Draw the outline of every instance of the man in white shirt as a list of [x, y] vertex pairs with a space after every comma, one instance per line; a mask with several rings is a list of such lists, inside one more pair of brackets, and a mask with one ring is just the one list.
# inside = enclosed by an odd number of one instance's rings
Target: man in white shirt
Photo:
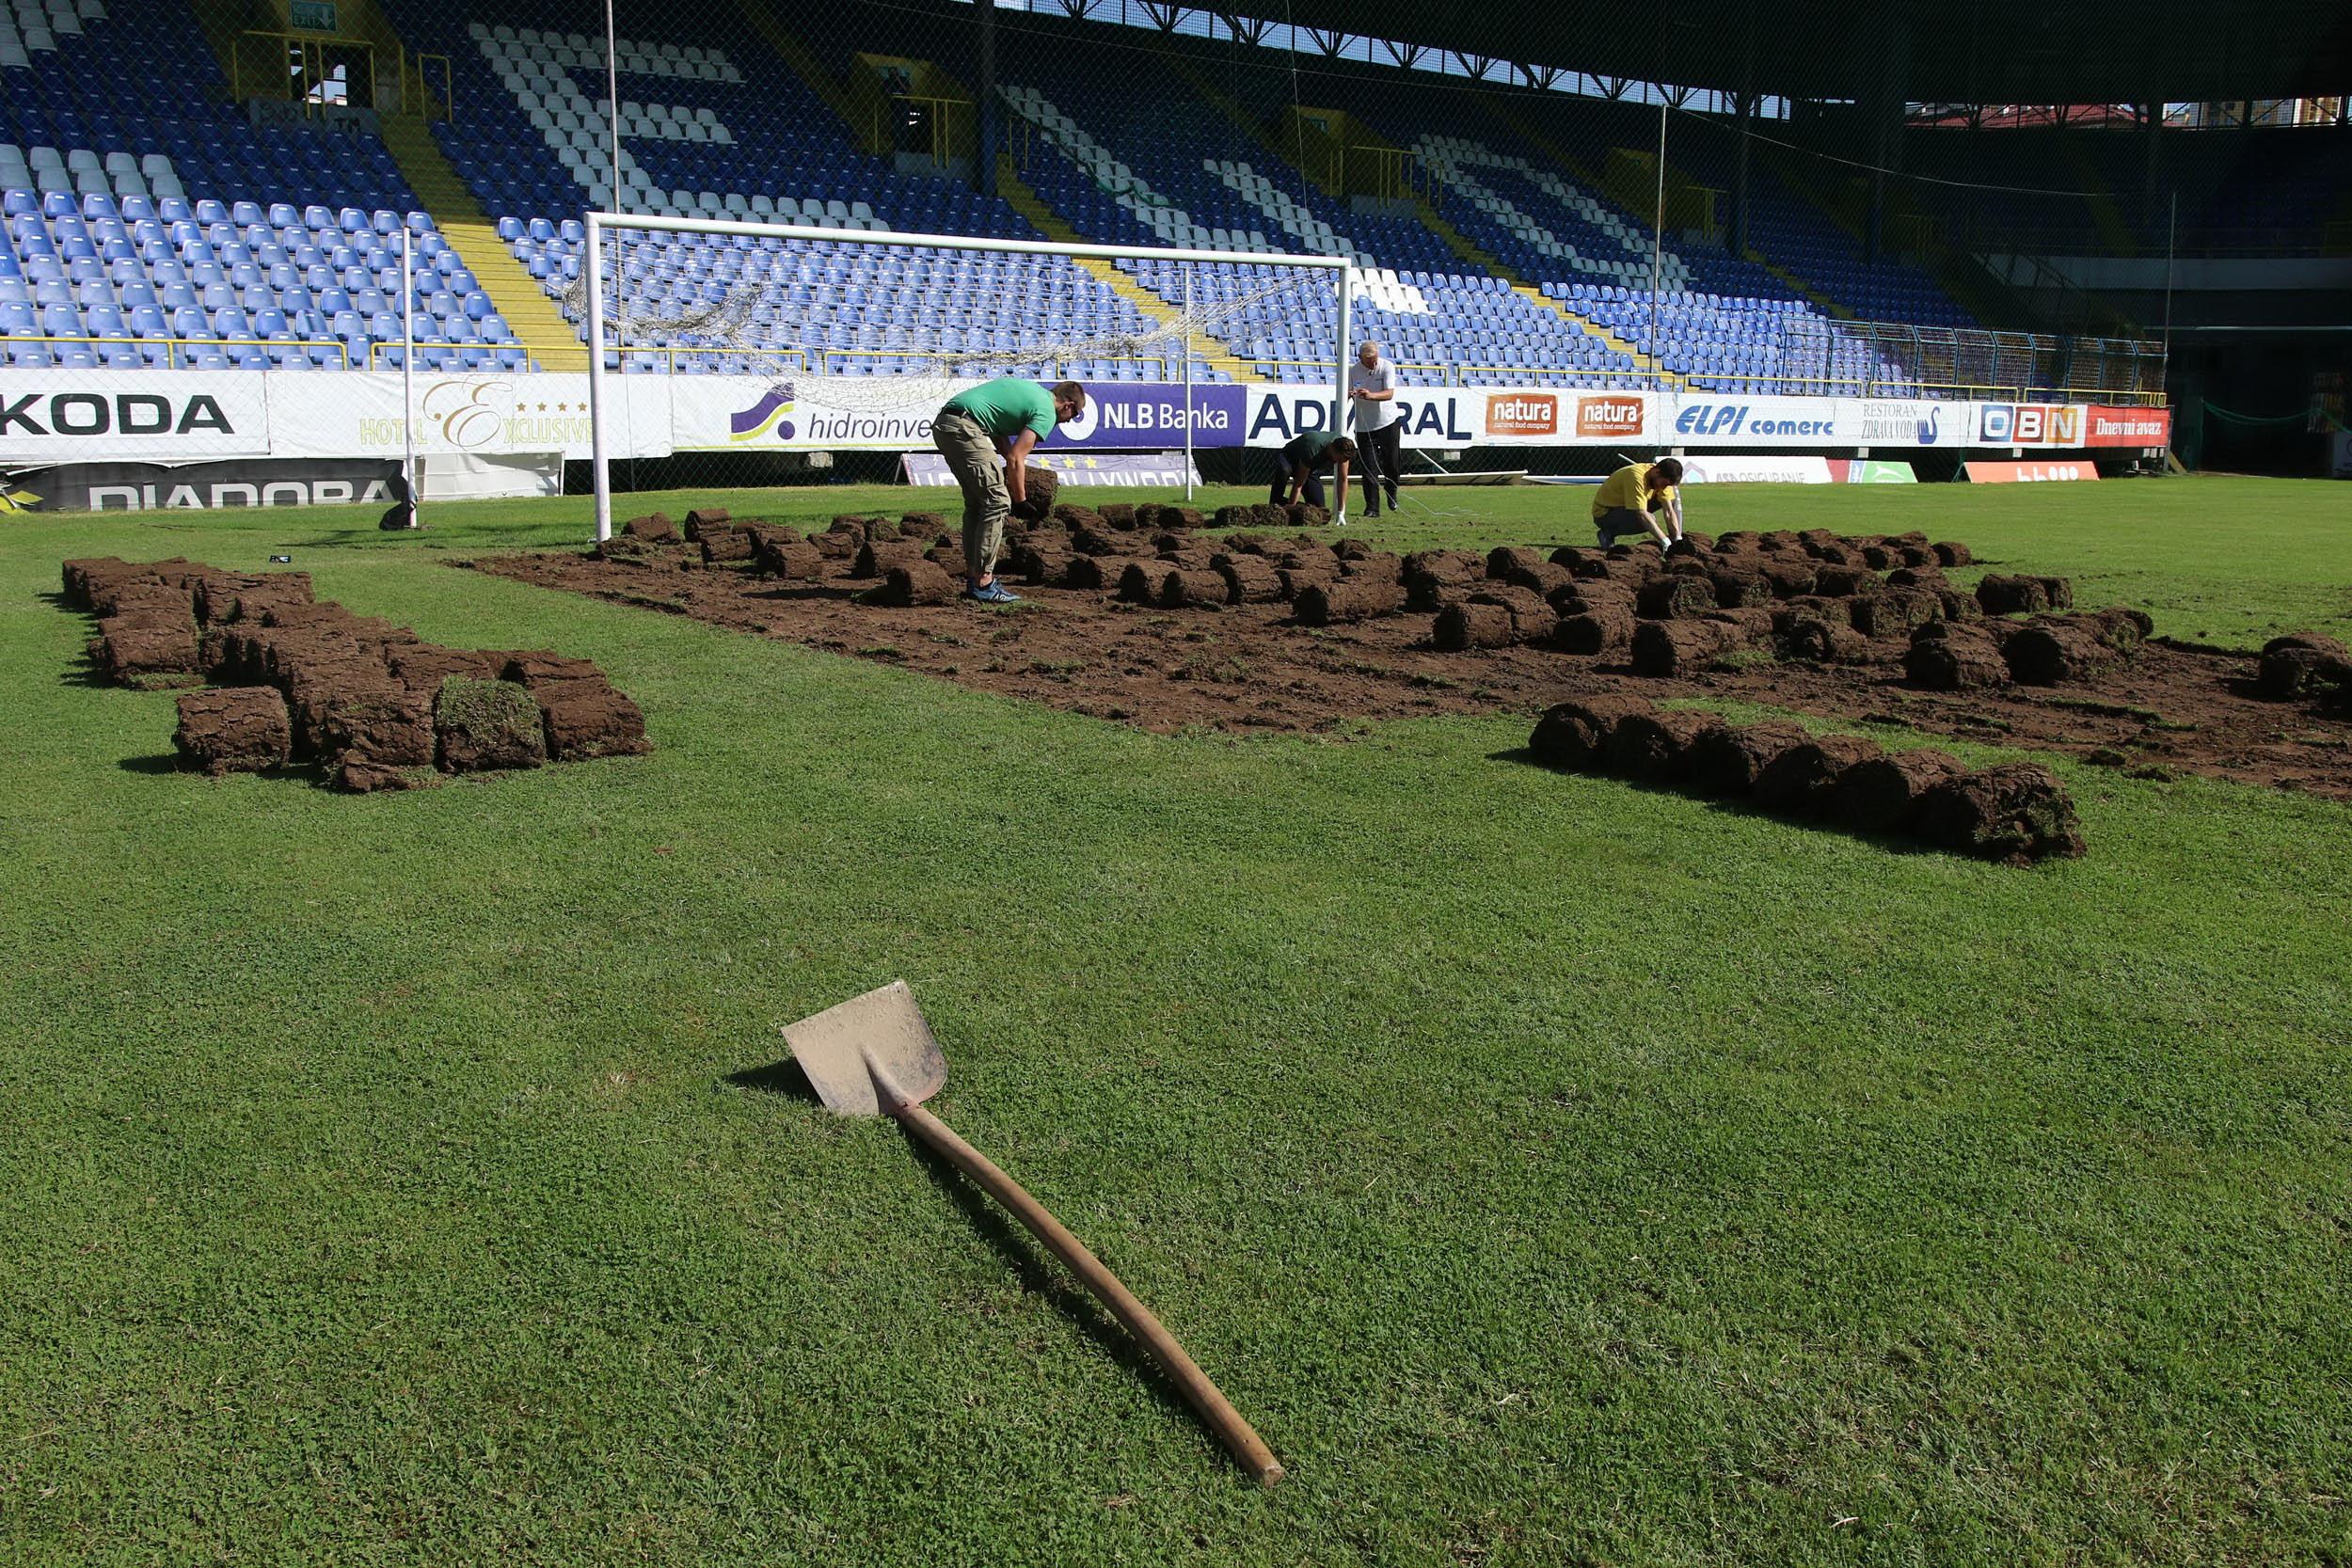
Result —
[[1348, 372], [1351, 423], [1362, 456], [1368, 516], [1378, 516], [1383, 486], [1392, 512], [1398, 504], [1398, 483], [1401, 471], [1401, 426], [1395, 403], [1396, 377], [1393, 365], [1381, 356], [1378, 342], [1368, 341], [1360, 345], [1359, 357]]

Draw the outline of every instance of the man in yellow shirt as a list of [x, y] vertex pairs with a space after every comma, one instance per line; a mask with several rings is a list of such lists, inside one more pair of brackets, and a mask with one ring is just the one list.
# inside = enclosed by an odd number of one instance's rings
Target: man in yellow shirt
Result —
[[[1599, 546], [1606, 548], [1622, 536], [1648, 531], [1664, 548], [1683, 536], [1683, 524], [1677, 486], [1684, 473], [1680, 461], [1668, 456], [1653, 464], [1629, 464], [1613, 472], [1596, 493], [1592, 509]], [[1663, 507], [1671, 535], [1651, 515], [1653, 510]]]

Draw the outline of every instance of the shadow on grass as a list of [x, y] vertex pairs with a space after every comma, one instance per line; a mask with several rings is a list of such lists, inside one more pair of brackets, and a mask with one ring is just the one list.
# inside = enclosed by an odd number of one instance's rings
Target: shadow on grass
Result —
[[758, 1092], [778, 1094], [812, 1104], [820, 1104], [821, 1101], [798, 1060], [787, 1056], [773, 1063], [727, 1074], [723, 1081], [733, 1087]]
[[985, 1192], [952, 1163], [908, 1132], [907, 1142], [931, 1181], [957, 1205], [979, 1236], [993, 1245], [1011, 1267], [1024, 1289], [1038, 1295], [1073, 1323], [1126, 1372], [1146, 1384], [1164, 1405], [1194, 1427], [1204, 1443], [1214, 1449], [1216, 1441], [1153, 1358], [1089, 1291], [1074, 1283], [1030, 1235], [986, 1197]]
[[[1124, 1370], [1147, 1384], [1167, 1407], [1194, 1424], [1203, 1442], [1215, 1448], [1215, 1436], [1198, 1426], [1196, 1414], [1149, 1353], [1089, 1292], [1075, 1283], [1026, 1232], [989, 1200], [982, 1188], [910, 1131], [903, 1133], [922, 1171], [963, 1214], [977, 1234], [1005, 1259], [1024, 1289], [1040, 1296], [1076, 1325]], [[782, 1095], [811, 1104], [822, 1103], [799, 1062], [788, 1056], [772, 1063], [725, 1075], [722, 1082], [740, 1089]]]
[[1742, 798], [1708, 795], [1676, 784], [1634, 778], [1598, 770], [1587, 772], [1553, 767], [1540, 760], [1529, 748], [1524, 746], [1488, 753], [1486, 760], [1512, 764], [1567, 778], [1589, 778], [1622, 784], [1645, 793], [1700, 804], [1719, 814], [1804, 831], [1824, 832], [1863, 843], [1893, 855], [1971, 859], [1921, 841], [1890, 833], [1845, 826], [1831, 820], [1791, 816], [1770, 810]]

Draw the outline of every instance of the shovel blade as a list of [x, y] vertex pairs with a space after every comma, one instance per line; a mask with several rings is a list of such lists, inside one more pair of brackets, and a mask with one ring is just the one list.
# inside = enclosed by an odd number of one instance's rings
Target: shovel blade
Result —
[[908, 986], [900, 979], [782, 1028], [785, 1039], [824, 1105], [839, 1116], [875, 1116], [882, 1113], [868, 1056], [911, 1102], [922, 1102], [944, 1086], [947, 1074], [944, 1055]]

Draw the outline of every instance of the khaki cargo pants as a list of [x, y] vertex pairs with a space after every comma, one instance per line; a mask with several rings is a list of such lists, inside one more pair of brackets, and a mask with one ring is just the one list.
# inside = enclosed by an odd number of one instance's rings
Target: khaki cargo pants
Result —
[[933, 422], [933, 441], [960, 485], [963, 499], [962, 550], [971, 581], [992, 575], [1011, 505], [1001, 453], [977, 420], [960, 410], [943, 410]]

